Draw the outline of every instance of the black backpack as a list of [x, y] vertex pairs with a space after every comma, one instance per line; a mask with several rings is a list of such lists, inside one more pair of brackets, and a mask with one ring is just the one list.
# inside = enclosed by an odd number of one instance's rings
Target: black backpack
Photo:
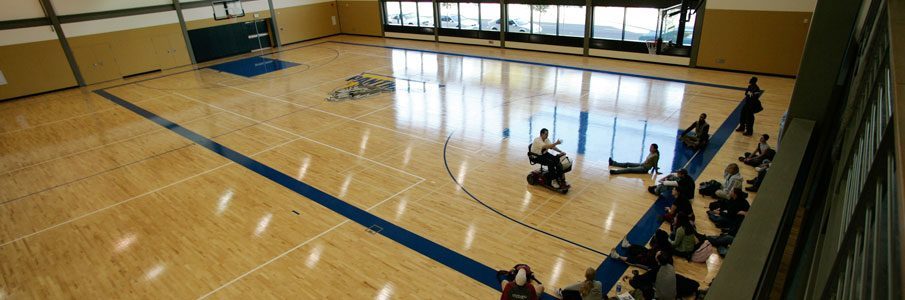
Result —
[[713, 196], [717, 190], [718, 190], [722, 187], [720, 182], [718, 182], [715, 180], [709, 180], [711, 181], [704, 182], [699, 185], [699, 192], [701, 195], [708, 196]]

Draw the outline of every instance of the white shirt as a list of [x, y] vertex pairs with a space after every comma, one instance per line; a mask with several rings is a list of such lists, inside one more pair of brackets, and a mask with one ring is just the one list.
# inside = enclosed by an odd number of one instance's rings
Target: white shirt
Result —
[[541, 155], [547, 152], [547, 150], [543, 150], [543, 146], [550, 144], [549, 139], [543, 139], [540, 137], [536, 137], [532, 143], [530, 148], [530, 152], [539, 155]]

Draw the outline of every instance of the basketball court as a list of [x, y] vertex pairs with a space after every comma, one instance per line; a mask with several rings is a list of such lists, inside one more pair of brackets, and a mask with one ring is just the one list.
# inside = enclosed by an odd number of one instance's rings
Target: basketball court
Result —
[[[747, 76], [742, 74], [536, 52], [363, 37], [340, 36], [287, 46], [269, 53], [256, 53], [116, 82], [36, 96], [25, 101], [0, 102], [3, 142], [0, 218], [1, 295], [16, 298], [316, 298], [323, 299], [456, 298], [489, 299], [500, 297], [494, 271], [520, 263], [530, 264], [549, 291], [579, 281], [586, 267], [600, 267], [597, 274], [611, 279], [610, 286], [631, 269], [607, 259], [607, 254], [625, 238], [644, 244], [659, 224], [655, 217], [665, 207], [645, 190], [655, 179], [650, 175], [608, 175], [607, 160], [642, 161], [649, 143], [660, 144], [662, 173], [686, 166], [699, 182], [721, 177], [723, 168], [742, 152], [753, 150], [756, 139], [734, 134], [735, 116]], [[527, 146], [546, 127], [575, 163], [567, 177], [573, 188], [565, 195], [526, 183], [525, 176], [537, 167], [528, 164]], [[762, 77], [766, 110], [758, 116], [756, 133], [775, 134], [794, 80]], [[685, 150], [675, 137], [703, 112], [708, 114], [715, 139], [706, 151]], [[706, 284], [719, 270], [721, 258], [714, 254], [705, 265], [677, 260], [677, 272]], [[357, 99], [325, 100], [336, 92], [353, 85], [383, 86], [385, 90]], [[710, 200], [700, 195], [693, 201], [701, 233], [718, 233], [703, 213]], [[752, 178], [754, 171], [743, 167], [745, 178]]]

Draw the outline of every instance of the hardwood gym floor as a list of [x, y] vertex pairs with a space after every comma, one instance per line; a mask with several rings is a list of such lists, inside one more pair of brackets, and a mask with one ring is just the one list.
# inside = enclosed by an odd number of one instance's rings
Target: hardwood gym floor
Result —
[[[677, 148], [675, 135], [706, 111], [713, 132], [735, 126], [726, 122], [741, 100], [749, 75], [717, 71], [507, 49], [352, 36], [338, 36], [288, 46], [266, 57], [299, 65], [249, 78], [209, 68], [187, 67], [89, 87], [0, 102], [0, 294], [0, 298], [188, 298], [417, 299], [448, 298], [493, 299], [499, 296], [489, 271], [528, 263], [549, 291], [581, 280], [586, 267], [599, 267], [610, 251], [632, 230], [645, 231], [644, 216], [658, 207], [645, 187], [654, 183], [650, 175], [608, 175], [606, 158], [639, 162], [651, 142], [660, 144], [662, 171], [689, 165], [702, 181], [721, 177], [724, 167], [755, 147], [757, 138], [725, 133], [710, 153], [687, 153]], [[575, 162], [568, 177], [573, 189], [565, 195], [525, 183], [525, 175], [536, 167], [528, 164], [525, 148], [544, 126]], [[755, 135], [776, 133], [795, 80], [760, 76], [765, 110], [756, 116]], [[324, 99], [349, 78], [364, 73], [391, 78], [397, 90], [365, 99], [330, 102]], [[677, 260], [677, 271], [706, 284], [719, 271], [720, 259], [716, 254], [704, 265]], [[710, 198], [695, 197], [699, 232], [717, 233], [704, 212]], [[598, 269], [600, 276], [620, 277], [625, 267]], [[754, 175], [753, 167], [741, 166], [746, 180]]]

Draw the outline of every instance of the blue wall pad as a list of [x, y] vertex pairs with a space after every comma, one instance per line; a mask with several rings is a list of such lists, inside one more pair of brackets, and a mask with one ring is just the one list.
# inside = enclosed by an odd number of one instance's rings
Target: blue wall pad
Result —
[[219, 71], [246, 77], [254, 77], [260, 75], [285, 69], [299, 65], [300, 64], [262, 57], [252, 57], [238, 60], [236, 60], [208, 67]]

